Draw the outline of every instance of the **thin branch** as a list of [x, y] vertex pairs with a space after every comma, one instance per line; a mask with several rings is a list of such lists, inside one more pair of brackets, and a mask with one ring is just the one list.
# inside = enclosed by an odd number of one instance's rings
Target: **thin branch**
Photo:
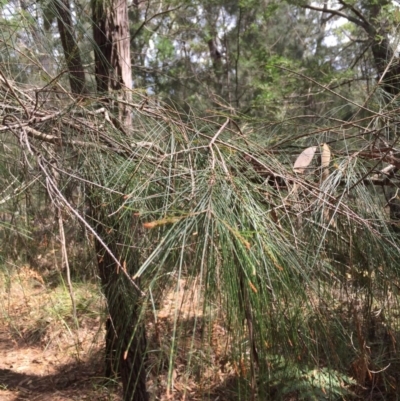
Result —
[[297, 71], [292, 70], [287, 68], [280, 65], [277, 65], [276, 67], [285, 71], [290, 72], [303, 78], [304, 79], [309, 81], [329, 92], [345, 101], [354, 105], [358, 108], [367, 111], [375, 116], [381, 116], [381, 114], [377, 112], [374, 112], [366, 107], [359, 104], [354, 101], [353, 101], [338, 93], [333, 91], [326, 85], [324, 85], [313, 79]]
[[329, 13], [333, 15], [339, 16], [346, 19], [351, 22], [361, 27], [366, 30], [367, 30], [369, 25], [366, 26], [364, 22], [358, 19], [348, 15], [338, 10], [330, 9], [326, 8], [322, 8], [310, 5], [301, 5], [301, 7], [308, 9], [325, 13]]
[[354, 5], [348, 4], [344, 1], [342, 0], [338, 0], [340, 4], [341, 4], [345, 7], [351, 10], [365, 25], [371, 28], [371, 24], [370, 23], [364, 16], [361, 12], [354, 7]]
[[178, 6], [178, 7], [160, 12], [153, 15], [149, 18], [144, 20], [137, 30], [136, 31], [132, 36], [131, 39], [131, 43], [141, 31], [148, 22], [157, 17], [177, 10], [181, 8], [183, 6]]
[[10, 91], [15, 99], [21, 106], [24, 110], [27, 117], [29, 119], [30, 116], [28, 111], [26, 107], [19, 98], [16, 94], [13, 87], [8, 80], [1, 70], [0, 68], [0, 82], [3, 81]]

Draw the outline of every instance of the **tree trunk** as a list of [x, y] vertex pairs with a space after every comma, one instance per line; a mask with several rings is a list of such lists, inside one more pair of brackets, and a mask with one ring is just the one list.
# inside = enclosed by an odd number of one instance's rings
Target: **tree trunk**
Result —
[[[92, 198], [92, 213], [97, 223], [97, 232], [108, 247], [109, 251], [96, 238], [96, 249], [99, 273], [107, 302], [109, 317], [106, 326], [106, 375], [119, 374], [123, 384], [125, 401], [148, 401], [148, 395], [146, 390], [145, 359], [146, 338], [144, 324], [140, 322], [140, 311], [141, 301], [140, 296], [124, 274], [120, 271], [121, 267], [115, 259], [123, 261], [129, 275], [135, 275], [139, 258], [133, 251], [125, 255], [118, 245], [120, 239], [116, 221], [110, 221], [102, 211], [101, 200], [97, 204]], [[95, 68], [97, 88], [99, 93], [109, 96], [114, 90], [122, 102], [118, 102], [118, 108], [121, 130], [129, 129], [131, 125], [131, 116], [127, 103], [130, 99], [131, 77], [130, 44], [129, 38], [127, 0], [92, 0], [93, 30], [95, 45]], [[71, 89], [74, 94], [79, 95], [85, 92], [85, 78], [78, 47], [73, 34], [72, 20], [68, 0], [54, 0], [58, 15], [58, 27], [69, 71]], [[110, 234], [104, 229], [106, 220], [113, 229]]]
[[[116, 262], [98, 241], [96, 247], [97, 251], [99, 272], [108, 306], [109, 316], [106, 328], [106, 373], [110, 375], [118, 373], [122, 379], [125, 401], [148, 401], [148, 395], [146, 390], [145, 359], [146, 338], [144, 324], [140, 322], [140, 312], [141, 300], [135, 289], [120, 270]], [[111, 95], [115, 90], [119, 99], [118, 110], [121, 130], [128, 133], [131, 126], [130, 108], [126, 105], [130, 101], [131, 75], [130, 47], [127, 4], [126, 0], [92, 0], [93, 26], [93, 34], [96, 46], [95, 51], [95, 67], [97, 88], [99, 93]], [[98, 234], [104, 240], [116, 259], [126, 264], [127, 273], [131, 276], [135, 274], [139, 258], [132, 249], [128, 255], [122, 255], [123, 250], [118, 248], [116, 244], [122, 242], [117, 236], [119, 231], [116, 226], [118, 222], [111, 221], [107, 226], [113, 228], [112, 234], [108, 235], [101, 224], [98, 225]], [[106, 215], [101, 216], [101, 212], [99, 216], [95, 216], [99, 222], [105, 224]], [[101, 211], [101, 207], [94, 207], [95, 211]], [[134, 227], [138, 229], [138, 222], [134, 222]], [[135, 240], [134, 235], [131, 240]]]
[[391, 46], [387, 37], [379, 41], [375, 40], [371, 47], [372, 52], [374, 57], [375, 65], [382, 83], [384, 90], [392, 95], [398, 95], [400, 91], [400, 66], [398, 58], [394, 57], [394, 52]]
[[71, 90], [74, 95], [81, 95], [86, 93], [85, 76], [83, 65], [81, 59], [79, 48], [73, 33], [74, 32], [73, 27], [70, 6], [68, 0], [54, 0], [54, 4], [57, 11], [57, 22], [65, 58], [68, 67]]
[[[105, 297], [106, 297], [109, 315], [106, 324], [106, 366], [105, 373], [107, 377], [113, 377], [120, 376], [123, 384], [124, 394], [124, 401], [145, 401], [149, 400], [146, 388], [145, 356], [146, 348], [146, 338], [144, 324], [140, 323], [140, 308], [141, 304], [140, 295], [121, 271], [114, 259], [104, 248], [100, 242], [96, 240], [96, 247], [99, 272]], [[118, 260], [123, 260], [122, 251], [115, 244], [119, 242], [115, 235], [108, 239], [103, 224], [98, 224], [97, 233], [110, 245], [110, 249]], [[131, 276], [137, 271], [139, 256], [132, 251], [126, 257], [125, 264], [127, 273]], [[112, 233], [118, 233], [119, 229], [114, 229]]]
[[131, 95], [130, 90], [132, 86], [131, 65], [128, 11], [126, 0], [113, 0], [110, 5], [103, 0], [92, 0], [93, 26], [93, 34], [96, 45], [95, 52], [95, 64], [96, 80], [98, 92], [105, 94], [109, 94], [113, 91], [118, 91], [118, 97], [121, 101], [118, 107], [120, 120], [124, 128], [129, 130], [131, 126], [131, 116], [129, 108], [125, 103], [131, 101]]
[[388, 28], [386, 26], [376, 27], [379, 22], [378, 18], [384, 6], [388, 4], [388, 0], [378, 0], [380, 1], [368, 2], [366, 3], [369, 14], [369, 25], [366, 30], [370, 37], [372, 42], [371, 48], [376, 68], [383, 85], [383, 89], [387, 92], [393, 95], [399, 94], [400, 90], [400, 66], [398, 58], [395, 55], [394, 50], [390, 43], [389, 38], [390, 33]]

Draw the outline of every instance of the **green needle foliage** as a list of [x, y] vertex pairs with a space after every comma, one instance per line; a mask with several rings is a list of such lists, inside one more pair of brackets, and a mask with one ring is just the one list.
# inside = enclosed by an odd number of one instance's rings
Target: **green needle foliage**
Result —
[[[111, 339], [110, 372], [118, 372], [118, 364], [127, 359], [127, 351], [133, 343], [138, 343], [136, 352], [142, 351], [141, 370], [147, 374], [167, 375], [166, 389], [172, 391], [182, 354], [187, 355], [182, 373], [186, 380], [200, 381], [205, 368], [217, 363], [211, 351], [214, 324], [223, 326], [226, 358], [235, 379], [235, 397], [241, 399], [282, 399], [295, 395], [300, 399], [327, 399], [348, 398], [379, 377], [388, 392], [396, 379], [398, 364], [394, 352], [398, 322], [393, 311], [398, 310], [397, 299], [390, 292], [397, 285], [399, 254], [395, 234], [386, 223], [385, 200], [373, 182], [377, 169], [369, 154], [350, 150], [354, 145], [350, 137], [331, 146], [335, 157], [328, 165], [328, 176], [324, 176], [316, 156], [304, 174], [293, 170], [293, 162], [309, 141], [307, 133], [302, 143], [293, 141], [277, 147], [274, 135], [262, 135], [256, 130], [243, 131], [229, 118], [223, 121], [185, 116], [133, 93], [131, 108], [134, 122], [132, 132], [126, 134], [116, 127], [100, 103], [72, 103], [58, 112], [43, 108], [48, 119], [22, 127], [25, 112], [20, 109], [17, 123], [5, 121], [1, 128], [8, 135], [26, 132], [24, 142], [11, 142], [14, 149], [20, 149], [30, 167], [23, 181], [13, 185], [16, 189], [33, 176], [47, 189], [54, 206], [78, 220], [94, 238], [99, 264], [103, 263], [102, 278], [112, 324], [124, 335], [124, 340]], [[179, 293], [180, 279], [198, 287], [196, 295], [185, 293], [181, 301], [175, 300], [167, 346], [146, 339], [146, 330], [150, 333], [171, 288]], [[69, 200], [67, 188], [78, 188], [83, 196], [80, 203]], [[50, 128], [62, 134], [63, 145], [43, 133]], [[182, 311], [189, 307], [193, 312], [190, 318]], [[187, 340], [188, 326], [192, 338]], [[364, 149], [370, 143], [364, 138]], [[3, 102], [10, 100], [4, 93]]]
[[[136, 327], [152, 318], [168, 289], [176, 287], [179, 278], [200, 283], [201, 295], [192, 301], [198, 317], [192, 322], [194, 332], [218, 319], [226, 329], [229, 355], [245, 382], [238, 381], [240, 398], [247, 399], [258, 394], [263, 397], [286, 396], [295, 393], [301, 399], [333, 399], [350, 395], [349, 384], [365, 385], [374, 372], [383, 367], [367, 344], [375, 344], [377, 331], [389, 333], [398, 324], [388, 316], [395, 300], [388, 298], [388, 285], [397, 278], [398, 251], [395, 239], [386, 225], [383, 204], [373, 186], [364, 181], [370, 161], [351, 155], [343, 155], [324, 183], [316, 172], [303, 176], [294, 172], [284, 156], [285, 147], [277, 153], [268, 151], [268, 140], [257, 144], [257, 134], [247, 136], [229, 119], [222, 125], [188, 116], [181, 117], [174, 111], [150, 104], [142, 109], [138, 100], [132, 105], [135, 130], [127, 137], [104, 120], [101, 133], [104, 140], [95, 140], [97, 132], [89, 129], [83, 139], [87, 145], [73, 150], [79, 159], [77, 171], [70, 170], [71, 176], [81, 176], [84, 180], [88, 202], [102, 210], [87, 220], [106, 244], [115, 244], [112, 249], [120, 264], [120, 278], [111, 286], [109, 299], [124, 318], [135, 310]], [[169, 387], [173, 386], [173, 370], [181, 348], [182, 314], [176, 311], [168, 359]], [[385, 345], [381, 343], [377, 345], [377, 355], [382, 353]], [[189, 377], [193, 360], [189, 359], [186, 369]], [[121, 348], [116, 351], [122, 355], [127, 349]], [[155, 353], [148, 345], [147, 354]], [[90, 125], [101, 124], [96, 119]], [[91, 122], [90, 114], [84, 117]]]
[[[399, 364], [396, 347], [399, 339], [398, 271], [399, 253], [394, 201], [397, 196], [399, 162], [397, 158], [397, 105], [372, 94], [356, 103], [317, 84], [321, 97], [334, 96], [335, 108], [310, 118], [292, 111], [279, 113], [279, 122], [252, 119], [223, 110], [216, 116], [201, 117], [189, 112], [183, 114], [137, 91], [132, 91], [132, 101], [125, 102], [132, 116], [132, 127], [126, 130], [115, 115], [119, 102], [111, 95], [71, 97], [62, 85], [63, 73], [43, 88], [26, 88], [1, 74], [0, 134], [3, 151], [0, 164], [2, 190], [0, 204], [3, 213], [19, 209], [25, 217], [25, 228], [19, 220], [16, 231], [26, 238], [33, 230], [31, 217], [43, 208], [57, 221], [74, 220], [83, 227], [95, 250], [99, 276], [107, 302], [107, 376], [122, 374], [124, 383], [165, 379], [148, 391], [173, 393], [177, 380], [198, 385], [204, 399], [214, 396], [208, 374], [223, 371], [225, 388], [233, 387], [231, 399], [352, 399], [367, 390], [395, 396], [399, 375]], [[299, 164], [299, 155], [311, 147], [313, 156]], [[169, 302], [171, 306], [166, 323], [158, 316]], [[352, 110], [352, 117], [342, 121], [339, 114], [346, 109]], [[171, 42], [165, 42], [159, 49], [169, 57]], [[2, 241], [9, 229], [9, 221], [0, 225]], [[331, 150], [327, 161], [323, 143]], [[282, 77], [275, 68], [274, 82]]]

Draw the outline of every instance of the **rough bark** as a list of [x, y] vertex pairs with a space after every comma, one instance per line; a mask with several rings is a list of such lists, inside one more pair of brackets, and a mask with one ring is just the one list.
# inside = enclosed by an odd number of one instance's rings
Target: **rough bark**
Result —
[[54, 0], [54, 5], [57, 11], [57, 18], [58, 28], [69, 73], [69, 78], [71, 90], [74, 95], [81, 95], [86, 93], [85, 79], [85, 75], [79, 49], [74, 34], [70, 5], [68, 0]]
[[[96, 245], [99, 275], [101, 279], [103, 291], [107, 301], [109, 315], [106, 324], [106, 348], [105, 373], [106, 377], [120, 377], [123, 385], [124, 393], [124, 401], [148, 401], [149, 397], [146, 388], [145, 356], [146, 350], [146, 337], [144, 324], [140, 320], [141, 296], [122, 273], [115, 260], [97, 240]], [[137, 271], [139, 256], [131, 254], [122, 256], [122, 251], [115, 244], [121, 242], [113, 235], [109, 239], [103, 225], [99, 224], [97, 228], [98, 234], [106, 241], [109, 248], [118, 260], [124, 260], [127, 273], [131, 276]], [[114, 229], [112, 233], [118, 233], [118, 229]], [[133, 238], [137, 237], [134, 232]]]
[[[123, 274], [115, 261], [99, 242], [97, 242], [98, 268], [108, 306], [109, 318], [106, 327], [106, 371], [107, 375], [117, 374], [121, 377], [124, 390], [124, 401], [148, 401], [148, 395], [146, 390], [145, 361], [146, 338], [144, 324], [140, 322], [140, 297], [135, 293], [135, 289]], [[116, 94], [119, 100], [117, 109], [121, 123], [119, 126], [123, 132], [128, 133], [131, 126], [131, 119], [130, 110], [126, 103], [130, 101], [131, 77], [131, 64], [127, 0], [92, 0], [93, 30], [95, 45], [95, 68], [97, 89], [100, 94], [109, 95]], [[116, 259], [122, 262], [125, 257], [126, 268], [130, 276], [134, 275], [139, 259], [138, 255], [122, 255], [122, 249], [118, 249], [117, 243], [122, 243], [121, 239], [116, 238], [118, 231], [117, 222], [109, 222], [115, 236], [108, 236], [102, 225], [98, 225], [98, 232], [114, 255]], [[98, 215], [95, 219], [104, 224], [104, 216]], [[103, 209], [94, 207], [94, 211]], [[131, 241], [136, 241], [133, 235]], [[138, 222], [134, 226], [137, 230]]]
[[125, 129], [129, 129], [131, 125], [131, 117], [129, 109], [124, 103], [131, 100], [130, 90], [132, 86], [130, 44], [128, 12], [127, 4], [126, 0], [113, 0], [110, 5], [103, 0], [92, 0], [93, 26], [93, 34], [96, 45], [95, 52], [95, 68], [97, 88], [99, 92], [104, 94], [113, 91], [118, 91], [118, 98], [124, 102], [119, 103], [119, 117]]
[[110, 19], [107, 14], [109, 13], [103, 0], [93, 0], [92, 3], [93, 29], [93, 35], [95, 44], [94, 48], [95, 62], [95, 72], [97, 91], [101, 94], [107, 94], [109, 91], [111, 60], [112, 38], [111, 34]]

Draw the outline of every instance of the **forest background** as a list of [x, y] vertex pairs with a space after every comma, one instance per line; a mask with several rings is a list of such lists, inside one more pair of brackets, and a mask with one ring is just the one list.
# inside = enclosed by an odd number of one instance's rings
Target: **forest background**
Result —
[[343, 399], [398, 400], [400, 376], [399, 341], [399, 177], [400, 159], [398, 121], [400, 85], [399, 39], [400, 3], [388, 0], [308, 1], [226, 1], [22, 0], [0, 2], [0, 166], [1, 320], [0, 396], [7, 400], [36, 399], [211, 400], [330, 400]]

